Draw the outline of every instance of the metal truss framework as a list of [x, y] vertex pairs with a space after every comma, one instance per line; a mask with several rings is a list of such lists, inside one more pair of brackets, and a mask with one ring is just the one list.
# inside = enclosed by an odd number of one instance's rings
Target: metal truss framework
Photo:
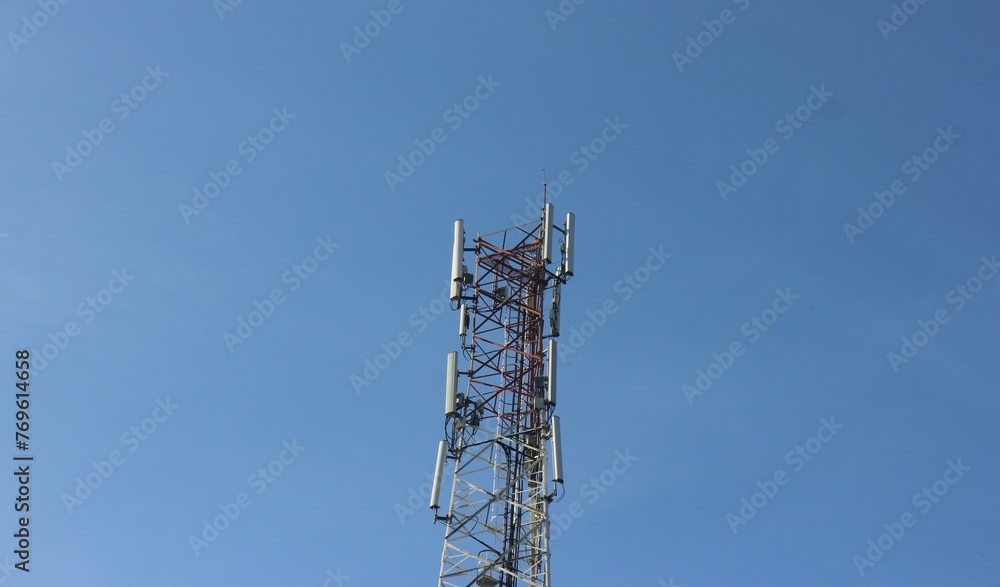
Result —
[[545, 219], [476, 238], [474, 278], [464, 275], [461, 299], [471, 337], [463, 337], [462, 351], [469, 368], [458, 372], [469, 380], [463, 392], [458, 393], [455, 410], [446, 420], [447, 458], [456, 461], [448, 515], [435, 517], [447, 523], [439, 587], [549, 587], [549, 505], [555, 493], [548, 493], [549, 440], [552, 436], [554, 403], [546, 401], [545, 352], [543, 340], [557, 335], [557, 305], [551, 332], [545, 334], [545, 294], [565, 279], [560, 270], [550, 273], [543, 258], [545, 230], [552, 231], [551, 222]]

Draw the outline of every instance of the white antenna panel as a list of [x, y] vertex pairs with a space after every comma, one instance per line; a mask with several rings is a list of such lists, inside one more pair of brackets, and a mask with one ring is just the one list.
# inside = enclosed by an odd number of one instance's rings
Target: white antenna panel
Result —
[[564, 254], [565, 260], [564, 273], [568, 276], [572, 276], [574, 272], [574, 255], [575, 233], [575, 215], [572, 213], [567, 213], [565, 239], [565, 250]]
[[445, 414], [448, 415], [454, 413], [455, 409], [457, 386], [457, 351], [452, 351], [447, 356], [446, 394]]
[[463, 265], [465, 234], [464, 231], [464, 221], [460, 219], [455, 222], [454, 234], [453, 257], [452, 263], [450, 299], [453, 301], [460, 297], [461, 287], [461, 281], [463, 278]]
[[549, 339], [548, 350], [548, 376], [547, 395], [546, 399], [548, 404], [556, 405], [556, 387], [557, 365], [557, 341], [554, 339]]
[[542, 260], [544, 264], [550, 263], [552, 255], [553, 229], [553, 222], [554, 206], [550, 203], [546, 203], [544, 208], [543, 225], [544, 234], [543, 239]]
[[445, 440], [440, 440], [439, 446], [431, 494], [430, 508], [435, 510], [439, 509], [440, 499], [440, 493], [444, 467], [446, 459], [447, 443]]
[[562, 458], [561, 453], [561, 441], [560, 422], [558, 416], [553, 416], [552, 421], [552, 462], [553, 482], [563, 482]]
[[467, 304], [463, 303], [460, 308], [460, 319], [459, 336], [465, 336], [468, 328], [469, 316]]

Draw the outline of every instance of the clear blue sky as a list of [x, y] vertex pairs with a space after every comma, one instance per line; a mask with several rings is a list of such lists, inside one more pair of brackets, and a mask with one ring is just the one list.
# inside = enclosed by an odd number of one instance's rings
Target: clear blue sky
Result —
[[[452, 221], [464, 217], [469, 234], [503, 229], [526, 210], [546, 169], [559, 211], [578, 214], [577, 272], [563, 292], [564, 361], [559, 380], [568, 497], [551, 509], [564, 522], [552, 547], [554, 585], [997, 585], [1000, 379], [997, 180], [1000, 7], [984, 2], [908, 2], [894, 18], [892, 2], [561, 2], [509, 4], [411, 2], [291, 3], [188, 1], [141, 5], [12, 1], [2, 7], [3, 124], [0, 241], [3, 351], [11, 363], [16, 348], [31, 348], [31, 573], [0, 574], [11, 585], [435, 585], [444, 527], [432, 524], [422, 496], [410, 515], [407, 497], [422, 493], [442, 429], [444, 355], [457, 346], [455, 313], [435, 314], [449, 271]], [[14, 374], [8, 364], [1, 459], [14, 456]], [[13, 566], [16, 514], [8, 504], [0, 521], [0, 560]], [[209, 543], [191, 545], [223, 510], [240, 513]], [[9, 474], [0, 485], [0, 502], [13, 504], [19, 482]], [[378, 356], [402, 335], [407, 344], [392, 359]]]

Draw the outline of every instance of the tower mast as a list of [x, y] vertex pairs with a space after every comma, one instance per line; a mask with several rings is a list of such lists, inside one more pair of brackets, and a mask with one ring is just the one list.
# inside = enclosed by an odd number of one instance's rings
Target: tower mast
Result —
[[[569, 212], [562, 227], [555, 225], [553, 204], [544, 202], [541, 219], [475, 238], [467, 249], [463, 220], [456, 221], [452, 265], [451, 307], [459, 311], [460, 351], [449, 353], [447, 363], [444, 439], [440, 441], [430, 504], [435, 520], [446, 524], [439, 587], [550, 587], [548, 504], [561, 495], [562, 475], [560, 424], [555, 411], [560, 288], [573, 274], [575, 216]], [[446, 514], [440, 514], [440, 494], [445, 466], [450, 460], [454, 467], [450, 504]], [[472, 273], [465, 264], [465, 253], [475, 255]]]

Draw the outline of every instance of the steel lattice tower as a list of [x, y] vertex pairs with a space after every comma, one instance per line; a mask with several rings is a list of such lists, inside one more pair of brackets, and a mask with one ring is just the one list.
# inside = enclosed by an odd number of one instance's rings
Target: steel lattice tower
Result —
[[[570, 212], [563, 227], [553, 224], [553, 205], [545, 202], [541, 220], [475, 238], [473, 247], [465, 248], [464, 222], [456, 221], [452, 269], [451, 305], [460, 312], [461, 362], [457, 352], [450, 353], [447, 360], [445, 439], [440, 442], [431, 500], [435, 520], [446, 523], [439, 587], [550, 587], [548, 504], [561, 495], [562, 477], [559, 419], [554, 414], [556, 399], [556, 359], [559, 318], [560, 288], [573, 274], [574, 216]], [[444, 467], [447, 460], [455, 461], [449, 513], [440, 516], [440, 493]], [[475, 253], [474, 272], [469, 272], [463, 260], [466, 252]], [[553, 264], [552, 251], [559, 233], [564, 237], [557, 250], [562, 260]]]

